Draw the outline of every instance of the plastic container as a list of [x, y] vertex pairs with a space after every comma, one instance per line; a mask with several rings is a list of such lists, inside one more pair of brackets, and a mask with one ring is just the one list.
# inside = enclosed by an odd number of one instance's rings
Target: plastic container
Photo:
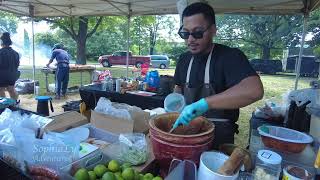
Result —
[[35, 86], [35, 95], [37, 95], [38, 97], [39, 93], [39, 86]]
[[198, 174], [198, 180], [234, 180], [238, 178], [239, 172], [231, 176], [227, 176], [217, 173], [218, 169], [224, 164], [224, 162], [230, 157], [220, 152], [203, 152], [201, 155], [200, 160], [200, 164]]
[[184, 96], [178, 93], [172, 93], [168, 95], [167, 95], [164, 101], [164, 108], [166, 111], [167, 112], [182, 112], [183, 108], [184, 108], [186, 103], [185, 102]]
[[259, 150], [256, 159], [256, 167], [254, 171], [254, 177], [262, 180], [266, 179], [271, 180], [278, 180], [281, 172], [281, 167], [282, 157], [278, 154], [272, 151], [268, 150]]
[[290, 165], [283, 168], [283, 178], [281, 179], [288, 180], [311, 180], [313, 179], [313, 175], [309, 172], [303, 168], [295, 166], [292, 166]]
[[165, 180], [197, 180], [197, 167], [193, 161], [187, 160], [183, 160], [173, 159], [171, 162], [169, 169], [169, 173]]
[[276, 149], [280, 151], [285, 152], [299, 153], [303, 151], [307, 145], [313, 142], [313, 138], [310, 136], [304, 133], [294, 130], [282, 127], [274, 126], [267, 126], [263, 125], [258, 128], [259, 133], [261, 136], [262, 142], [263, 142], [265, 146]]

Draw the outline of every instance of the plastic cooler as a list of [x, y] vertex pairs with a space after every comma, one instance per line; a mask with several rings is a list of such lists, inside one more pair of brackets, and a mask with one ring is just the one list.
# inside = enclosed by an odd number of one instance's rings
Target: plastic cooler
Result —
[[[81, 168], [85, 168], [88, 170], [92, 170], [96, 165], [101, 164], [106, 164], [112, 158], [110, 158], [100, 150], [99, 149], [82, 158], [78, 160], [67, 166], [61, 168], [61, 179], [66, 180], [75, 180], [75, 178], [73, 178], [73, 176], [77, 170]], [[107, 142], [112, 143], [116, 142], [118, 139], [118, 135], [116, 135], [110, 132], [96, 128], [90, 125], [91, 124], [87, 124], [80, 127], [85, 127], [89, 128], [89, 138], [96, 138]]]

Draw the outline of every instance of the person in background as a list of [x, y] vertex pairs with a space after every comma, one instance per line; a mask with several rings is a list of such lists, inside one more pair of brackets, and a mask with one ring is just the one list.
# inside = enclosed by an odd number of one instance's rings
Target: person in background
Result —
[[20, 71], [19, 73], [18, 68], [20, 63], [19, 59], [19, 55], [16, 51], [11, 48], [12, 42], [10, 37], [10, 33], [6, 32], [4, 32], [1, 36], [0, 62], [0, 97], [5, 97], [5, 91], [8, 91], [10, 98], [17, 100], [18, 99], [18, 95], [14, 87], [15, 83], [19, 77], [20, 75]]
[[60, 99], [60, 97], [62, 97], [66, 98], [66, 94], [69, 80], [69, 65], [70, 57], [68, 53], [64, 50], [63, 45], [64, 44], [55, 44], [53, 48], [51, 57], [47, 65], [46, 65], [48, 68], [55, 58], [57, 63], [56, 66], [57, 66], [55, 76], [56, 74], [55, 81], [55, 86], [56, 94], [55, 99]]
[[181, 55], [177, 64], [174, 77], [175, 83], [175, 91], [183, 94], [188, 105], [183, 110], [173, 126], [186, 125], [195, 118], [202, 115], [204, 116], [215, 124], [215, 128], [213, 145], [216, 150], [222, 143], [234, 143], [234, 135], [238, 130], [237, 122], [239, 115], [239, 108], [246, 106], [262, 98], [264, 93], [262, 84], [260, 78], [255, 71], [250, 65], [246, 56], [238, 49], [219, 44], [213, 42], [213, 39], [216, 35], [216, 30], [215, 14], [213, 8], [209, 5], [205, 3], [195, 3], [186, 7], [182, 14], [182, 25], [178, 32], [181, 38], [184, 39], [189, 51]]

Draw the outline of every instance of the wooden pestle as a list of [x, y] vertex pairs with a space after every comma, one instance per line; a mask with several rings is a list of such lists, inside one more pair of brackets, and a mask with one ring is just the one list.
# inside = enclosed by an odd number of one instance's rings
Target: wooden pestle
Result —
[[230, 176], [235, 174], [240, 168], [241, 164], [242, 165], [246, 154], [245, 153], [241, 148], [235, 148], [232, 153], [231, 155], [218, 170], [218, 173], [222, 175]]

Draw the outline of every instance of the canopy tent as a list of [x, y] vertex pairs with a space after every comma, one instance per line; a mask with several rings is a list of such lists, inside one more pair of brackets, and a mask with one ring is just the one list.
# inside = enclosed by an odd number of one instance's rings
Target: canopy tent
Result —
[[[129, 51], [129, 36], [130, 16], [149, 15], [174, 14], [181, 13], [181, 12], [185, 5], [190, 4], [200, 0], [179, 0], [178, 2], [171, 0], [66, 0], [0, 0], [0, 10], [9, 12], [24, 16], [37, 17], [48, 17], [71, 16], [94, 16], [119, 15], [128, 17], [128, 40], [127, 51]], [[202, 2], [207, 2], [214, 8], [217, 14], [222, 13], [247, 14], [281, 14], [285, 15], [296, 14], [300, 14], [304, 15], [303, 32], [298, 63], [296, 70], [297, 73], [296, 78], [295, 89], [297, 89], [298, 82], [300, 74], [301, 58], [303, 52], [303, 48], [308, 14], [320, 6], [320, 0], [249, 0], [228, 0], [227, 4], [225, 0], [202, 0]], [[127, 54], [127, 77], [128, 75], [128, 53]], [[33, 65], [34, 73], [35, 75], [35, 65]], [[33, 63], [34, 61], [34, 50], [33, 52]]]
[[[144, 15], [178, 14], [176, 1], [172, 0], [0, 0], [0, 10], [6, 11], [25, 16], [43, 17], [72, 16], [79, 16], [122, 15], [132, 15], [130, 16]], [[207, 0], [207, 2], [215, 8], [216, 13], [229, 13], [260, 14], [294, 14], [308, 12], [312, 11], [320, 6], [320, 0], [243, 0], [228, 0], [227, 4], [225, 0]], [[189, 4], [197, 1], [195, 0], [185, 0]], [[34, 14], [29, 9], [30, 5], [34, 7]]]

